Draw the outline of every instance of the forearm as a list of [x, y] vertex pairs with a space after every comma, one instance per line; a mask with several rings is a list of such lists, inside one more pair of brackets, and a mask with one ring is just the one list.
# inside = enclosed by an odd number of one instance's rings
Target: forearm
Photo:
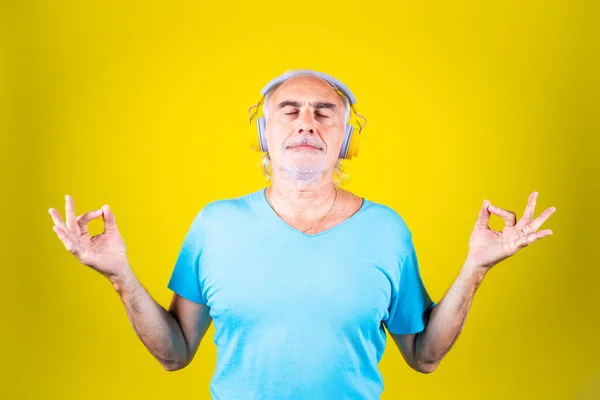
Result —
[[125, 307], [129, 319], [137, 335], [151, 353], [166, 370], [176, 370], [187, 364], [188, 353], [186, 341], [181, 329], [174, 316], [157, 303], [139, 281], [130, 268], [126, 268], [126, 272], [118, 277], [111, 278], [110, 280], [121, 299]]
[[485, 273], [483, 268], [474, 266], [466, 261], [458, 276], [443, 298], [432, 310], [425, 330], [419, 333], [415, 339], [415, 354], [418, 361], [428, 369], [434, 369], [453, 346], [462, 330], [472, 303], [475, 293], [482, 281]]

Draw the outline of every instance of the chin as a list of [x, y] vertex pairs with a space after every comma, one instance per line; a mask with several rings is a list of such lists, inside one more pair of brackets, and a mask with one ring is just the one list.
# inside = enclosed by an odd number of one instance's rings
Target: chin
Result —
[[327, 166], [322, 163], [286, 163], [282, 165], [281, 170], [285, 175], [295, 180], [310, 182], [315, 182], [319, 180], [324, 173], [328, 170]]

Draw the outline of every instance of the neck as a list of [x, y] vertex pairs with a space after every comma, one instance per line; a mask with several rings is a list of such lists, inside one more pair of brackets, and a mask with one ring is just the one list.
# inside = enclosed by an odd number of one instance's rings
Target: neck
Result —
[[273, 207], [278, 214], [295, 219], [304, 219], [311, 220], [319, 218], [330, 208], [336, 195], [336, 190], [332, 178], [319, 180], [315, 182], [297, 181], [278, 179], [273, 175], [272, 185], [267, 189], [267, 193]]

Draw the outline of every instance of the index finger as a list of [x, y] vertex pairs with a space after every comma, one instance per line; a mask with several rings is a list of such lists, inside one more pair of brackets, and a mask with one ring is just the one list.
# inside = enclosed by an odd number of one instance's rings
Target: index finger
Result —
[[101, 208], [96, 210], [90, 211], [85, 213], [77, 218], [78, 224], [81, 230], [81, 235], [88, 233], [88, 231], [87, 224], [92, 220], [101, 216], [102, 216], [102, 212]]
[[491, 213], [496, 215], [499, 216], [505, 220], [505, 227], [514, 227], [516, 222], [516, 215], [511, 211], [492, 205], [491, 204], [488, 208]]

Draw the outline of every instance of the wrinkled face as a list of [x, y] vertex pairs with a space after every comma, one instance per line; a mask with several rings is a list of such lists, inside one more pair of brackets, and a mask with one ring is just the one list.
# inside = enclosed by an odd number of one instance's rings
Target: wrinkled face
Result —
[[344, 115], [344, 105], [340, 96], [326, 81], [310, 76], [299, 76], [290, 79], [275, 90], [270, 99], [266, 131], [266, 137], [273, 170], [281, 171], [293, 179], [304, 180], [315, 180], [325, 173], [332, 173], [336, 164], [345, 132]]

